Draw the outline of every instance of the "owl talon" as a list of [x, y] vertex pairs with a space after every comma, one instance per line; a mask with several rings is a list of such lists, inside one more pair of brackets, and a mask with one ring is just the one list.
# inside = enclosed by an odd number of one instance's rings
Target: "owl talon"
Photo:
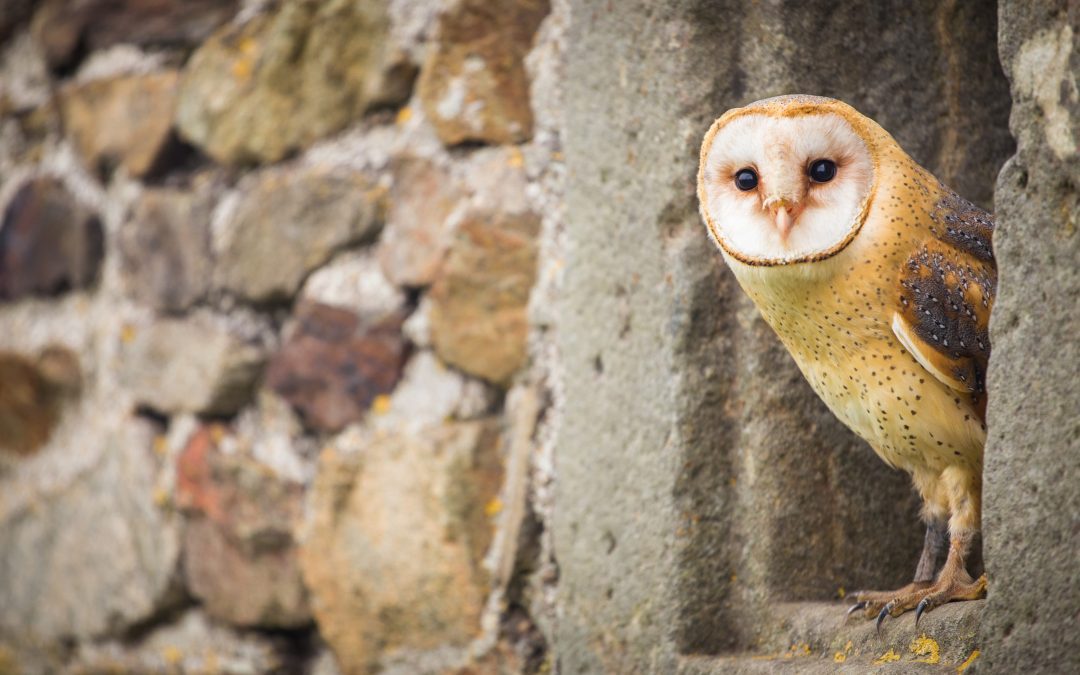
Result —
[[893, 603], [887, 603], [882, 609], [878, 615], [876, 621], [876, 632], [879, 636], [881, 633], [881, 626], [885, 618], [890, 615], [890, 607]]
[[902, 588], [892, 591], [859, 591], [854, 594], [856, 603], [846, 611], [849, 616], [863, 609], [865, 618], [874, 619], [885, 606], [889, 605], [889, 615], [896, 617], [903, 611], [897, 611], [902, 605], [907, 609], [913, 608], [917, 600], [908, 605], [903, 601], [931, 585], [927, 582], [914, 582]]
[[915, 626], [918, 627], [919, 621], [923, 613], [929, 609], [931, 609], [929, 601], [931, 599], [928, 597], [922, 599], [919, 603], [916, 609], [915, 614]]
[[935, 588], [929, 589], [916, 608], [916, 626], [921, 615], [949, 602], [960, 600], [974, 600], [984, 597], [987, 583], [985, 574], [973, 581], [967, 581], [960, 579], [945, 580], [936, 584]]

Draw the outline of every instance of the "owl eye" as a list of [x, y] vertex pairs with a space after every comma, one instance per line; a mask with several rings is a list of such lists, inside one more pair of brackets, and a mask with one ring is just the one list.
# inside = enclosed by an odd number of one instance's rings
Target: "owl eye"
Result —
[[813, 182], [824, 183], [831, 181], [836, 176], [837, 168], [835, 162], [825, 159], [820, 159], [811, 163], [808, 173]]
[[735, 183], [738, 189], [742, 191], [748, 191], [754, 189], [758, 184], [758, 176], [752, 169], [744, 168], [736, 172], [735, 177]]

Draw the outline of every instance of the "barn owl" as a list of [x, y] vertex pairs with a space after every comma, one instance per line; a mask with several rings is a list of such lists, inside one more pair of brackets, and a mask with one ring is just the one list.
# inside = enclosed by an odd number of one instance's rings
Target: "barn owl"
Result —
[[[918, 617], [945, 602], [983, 597], [986, 577], [972, 578], [966, 564], [980, 526], [982, 457], [985, 440], [985, 375], [990, 349], [988, 321], [995, 294], [996, 266], [991, 246], [992, 217], [950, 190], [908, 156], [883, 128], [842, 101], [800, 95], [771, 98], [725, 112], [706, 133], [701, 150], [698, 183], [699, 208], [710, 234], [740, 284], [785, 345], [811, 386], [839, 419], [870, 444], [887, 465], [908, 471], [922, 499], [927, 534], [913, 582], [895, 591], [860, 592], [850, 612], [862, 610], [880, 623], [914, 608]], [[947, 549], [946, 560], [938, 570], [938, 559]]]

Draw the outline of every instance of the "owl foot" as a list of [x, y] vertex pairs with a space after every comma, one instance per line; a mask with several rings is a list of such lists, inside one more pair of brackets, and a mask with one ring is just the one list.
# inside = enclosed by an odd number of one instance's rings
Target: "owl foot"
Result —
[[907, 596], [931, 587], [931, 581], [913, 582], [899, 589], [891, 591], [860, 591], [855, 594], [856, 603], [848, 609], [847, 614], [850, 615], [861, 610], [867, 619], [876, 617], [885, 606], [895, 599]]
[[[972, 580], [965, 571], [957, 574], [943, 574], [932, 586], [924, 582], [910, 584], [896, 593], [891, 599], [881, 603], [879, 594], [872, 594], [874, 599], [858, 602], [849, 612], [864, 608], [869, 618], [877, 608], [876, 629], [879, 633], [886, 616], [895, 618], [912, 609], [916, 610], [916, 625], [923, 614], [943, 604], [956, 600], [974, 600], [984, 596], [987, 582], [985, 574], [976, 580]], [[862, 594], [856, 596], [858, 600]], [[860, 607], [865, 602], [865, 606]]]
[[984, 573], [976, 580], [966, 583], [955, 581], [945, 589], [933, 590], [921, 600], [916, 608], [916, 626], [922, 614], [939, 606], [955, 600], [974, 600], [984, 597], [988, 579]]

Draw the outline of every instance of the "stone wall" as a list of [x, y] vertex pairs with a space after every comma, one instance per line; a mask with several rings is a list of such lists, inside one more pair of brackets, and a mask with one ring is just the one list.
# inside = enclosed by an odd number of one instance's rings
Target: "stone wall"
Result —
[[984, 529], [987, 571], [995, 579], [980, 637], [986, 645], [986, 672], [1069, 672], [1080, 670], [1080, 638], [1068, 619], [1061, 621], [1055, 617], [1077, 617], [1080, 533], [1080, 422], [1080, 384], [1075, 376], [1080, 362], [1080, 265], [1080, 7], [1074, 2], [1012, 2], [1001, 4], [1000, 58], [1010, 80], [1013, 105], [1010, 125], [1018, 150], [1000, 173], [995, 193], [998, 221], [993, 243], [1000, 267], [999, 294], [990, 326], [994, 349], [988, 381], [990, 389], [990, 435], [986, 449]]
[[[922, 668], [919, 659], [980, 672], [1068, 672], [1080, 653], [1070, 622], [1077, 600], [1076, 385], [1077, 141], [1080, 14], [1072, 2], [795, 2], [527, 0], [18, 0], [0, 5], [0, 675], [63, 672], [709, 673], [862, 671], [882, 657], [900, 672]], [[894, 587], [909, 580], [922, 537], [913, 490], [827, 412], [724, 267], [699, 222], [694, 186], [700, 136], [721, 111], [756, 99], [794, 91], [840, 97], [881, 122], [914, 157], [962, 194], [999, 213], [1000, 300], [994, 315], [984, 521], [989, 600], [943, 607], [923, 618], [920, 631], [902, 619], [878, 637], [865, 622], [844, 621], [842, 597], [860, 587]]]
[[[994, 176], [1009, 152], [1007, 85], [996, 59], [994, 5], [897, 2], [832, 11], [825, 3], [641, 3], [621, 3], [617, 12], [582, 6], [571, 24], [566, 88], [567, 226], [568, 269], [562, 308], [567, 400], [557, 458], [560, 497], [555, 522], [563, 606], [558, 643], [566, 672], [671, 671], [678, 656], [766, 648], [789, 616], [781, 609], [793, 601], [841, 599], [849, 588], [896, 587], [909, 580], [921, 543], [916, 503], [906, 476], [891, 471], [828, 413], [730, 275], [700, 226], [695, 203], [696, 154], [703, 131], [720, 112], [742, 103], [783, 93], [802, 92], [839, 97], [880, 121], [921, 163], [977, 201], [990, 205]], [[636, 30], [632, 43], [619, 38]]]
[[[574, 2], [568, 41], [565, 144], [567, 165], [566, 277], [559, 308], [565, 396], [556, 453], [559, 495], [554, 523], [560, 572], [557, 653], [564, 672], [830, 672], [842, 661], [857, 672], [883, 657], [917, 665], [932, 642], [935, 663], [973, 666], [997, 673], [1032, 667], [1052, 673], [1076, 659], [1075, 640], [1038, 608], [1049, 595], [1075, 605], [1076, 549], [1075, 491], [1061, 465], [1075, 465], [1074, 413], [1079, 401], [1067, 383], [1049, 386], [1049, 370], [1073, 363], [1075, 291], [1076, 119], [1075, 7], [1066, 3], [1004, 3], [999, 27], [994, 3], [893, 2], [838, 6], [834, 3], [603, 3]], [[995, 358], [986, 504], [991, 600], [942, 609], [917, 631], [905, 620], [878, 637], [868, 627], [844, 624], [840, 602], [823, 611], [805, 601], [834, 601], [855, 588], [900, 586], [911, 578], [920, 529], [907, 477], [891, 472], [827, 413], [726, 271], [701, 230], [693, 197], [697, 147], [711, 119], [732, 106], [781, 93], [804, 92], [840, 97], [881, 122], [918, 161], [970, 199], [992, 208], [998, 171], [1015, 149], [1009, 134], [1010, 94], [998, 57], [998, 34], [1016, 102], [1012, 122], [1021, 152], [1002, 176], [1004, 264], [1024, 250], [1024, 262], [1002, 273], [1002, 302], [1013, 326], [994, 318], [1003, 346]], [[1045, 366], [1033, 367], [1031, 344], [1045, 345]], [[772, 663], [737, 659], [744, 652], [773, 655]], [[1042, 171], [1027, 173], [1016, 164], [1041, 163]], [[1022, 180], [1041, 175], [1037, 188]], [[1024, 553], [1037, 540], [1043, 551]]]
[[540, 573], [553, 577], [538, 548], [543, 520], [531, 506], [546, 474], [535, 431], [548, 396], [542, 370], [529, 368], [529, 301], [538, 280], [553, 276], [540, 262], [560, 213], [559, 75], [566, 10], [545, 0], [453, 1], [30, 0], [0, 8], [0, 673], [105, 672], [535, 672], [551, 659], [537, 616], [552, 611]]

